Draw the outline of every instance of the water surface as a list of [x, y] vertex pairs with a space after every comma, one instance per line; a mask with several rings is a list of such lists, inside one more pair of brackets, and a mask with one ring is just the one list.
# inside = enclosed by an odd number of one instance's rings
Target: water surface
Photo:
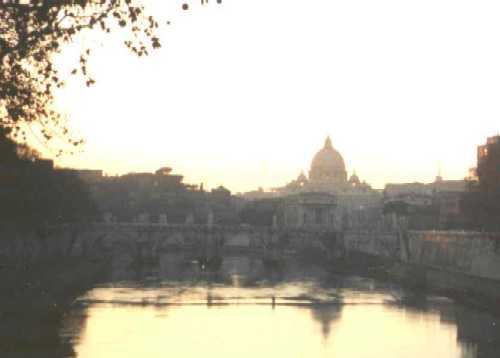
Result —
[[187, 260], [164, 256], [157, 264], [146, 267], [131, 266], [125, 263], [117, 264], [110, 282], [94, 288], [80, 298], [62, 324], [61, 339], [70, 340], [77, 358], [180, 357], [357, 357], [412, 358], [431, 357], [454, 358], [462, 357], [479, 358], [496, 358], [500, 356], [500, 320], [487, 313], [464, 307], [446, 298], [408, 292], [397, 286], [359, 277], [333, 275], [312, 264], [290, 264], [281, 272], [265, 270], [258, 260], [241, 257], [226, 258], [221, 272], [217, 275], [201, 274]]

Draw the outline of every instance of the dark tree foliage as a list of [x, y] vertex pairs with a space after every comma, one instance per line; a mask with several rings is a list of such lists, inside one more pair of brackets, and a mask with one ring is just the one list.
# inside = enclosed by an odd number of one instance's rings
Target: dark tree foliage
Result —
[[383, 209], [383, 215], [394, 214], [399, 218], [405, 218], [408, 220], [407, 224], [407, 228], [411, 230], [435, 230], [439, 228], [439, 206], [435, 204], [423, 206], [413, 205], [401, 200], [395, 200], [384, 204]]
[[190, 192], [184, 189], [163, 192], [159, 192], [152, 188], [145, 187], [140, 189], [123, 181], [117, 180], [104, 182], [100, 183], [96, 186], [94, 196], [99, 208], [102, 213], [112, 213], [115, 219], [119, 222], [132, 222], [137, 219], [139, 215], [145, 213], [149, 214], [151, 222], [158, 222], [160, 215], [166, 214], [169, 223], [174, 224], [180, 224], [184, 223], [188, 214], [195, 214], [195, 220], [199, 216], [206, 220], [206, 213], [205, 215], [197, 215], [197, 210], [203, 210], [206, 203], [205, 194], [198, 192]]
[[271, 226], [273, 222], [273, 216], [278, 213], [279, 209], [283, 202], [279, 199], [263, 199], [247, 202], [240, 212], [239, 214], [241, 222], [246, 224], [260, 226]]
[[39, 159], [37, 153], [25, 145], [19, 145], [5, 135], [5, 130], [0, 129], [0, 221], [2, 225], [12, 225], [18, 228], [33, 229], [46, 225], [66, 223], [78, 223], [95, 220], [97, 214], [97, 210], [85, 184], [75, 176], [59, 172], [53, 169], [50, 161]]
[[[17, 140], [26, 139], [26, 129], [35, 124], [43, 135], [43, 140], [48, 141], [56, 136], [62, 138], [73, 146], [78, 146], [82, 141], [70, 135], [63, 117], [51, 108], [53, 100], [53, 89], [64, 86], [63, 77], [53, 65], [53, 55], [60, 51], [64, 44], [72, 42], [81, 31], [97, 29], [107, 33], [120, 28], [130, 31], [131, 36], [124, 43], [130, 50], [139, 56], [147, 55], [149, 49], [160, 47], [160, 40], [154, 35], [159, 23], [145, 12], [144, 7], [132, 0], [0, 0], [0, 127], [10, 130], [6, 133]], [[91, 49], [85, 49], [79, 59], [79, 65], [73, 70], [73, 74], [82, 73], [88, 87], [95, 82], [87, 70], [87, 61]]]

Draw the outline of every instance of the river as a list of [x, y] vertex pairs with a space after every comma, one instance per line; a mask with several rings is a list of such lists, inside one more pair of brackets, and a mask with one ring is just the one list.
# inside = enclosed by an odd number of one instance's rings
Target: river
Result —
[[[454, 358], [462, 357], [479, 358], [498, 358], [500, 354], [500, 320], [488, 313], [460, 305], [447, 298], [412, 292], [396, 285], [351, 275], [335, 275], [312, 263], [288, 263], [283, 270], [265, 270], [259, 260], [246, 257], [227, 257], [219, 274], [200, 273], [196, 265], [187, 258], [173, 255], [163, 255], [156, 264], [134, 265], [127, 261], [115, 260], [109, 277], [79, 297], [68, 312], [57, 323], [57, 344], [52, 341], [28, 349], [20, 344], [3, 356], [24, 357], [130, 358], [199, 357], [288, 357], [416, 358], [427, 357]], [[45, 331], [47, 327], [25, 327], [27, 332]], [[40, 325], [28, 321], [23, 324]]]

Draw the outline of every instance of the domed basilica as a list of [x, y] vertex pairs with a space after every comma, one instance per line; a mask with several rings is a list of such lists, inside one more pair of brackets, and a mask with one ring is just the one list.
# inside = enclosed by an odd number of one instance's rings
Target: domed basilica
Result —
[[361, 182], [359, 178], [354, 172], [348, 180], [346, 167], [343, 157], [333, 146], [331, 139], [327, 137], [322, 148], [313, 156], [308, 177], [303, 172], [294, 180], [283, 187], [273, 189], [275, 195], [283, 198], [283, 207], [282, 220], [284, 226], [297, 228], [314, 226], [326, 229], [342, 230], [346, 228], [356, 226], [361, 227], [361, 222], [371, 225], [377, 221], [382, 196], [380, 191], [373, 189], [365, 181]]
[[347, 174], [343, 158], [338, 151], [333, 148], [330, 138], [326, 138], [324, 146], [314, 157], [311, 164], [311, 169], [309, 173], [309, 179], [313, 182], [339, 186], [345, 185], [347, 178]]
[[315, 155], [312, 160], [308, 178], [302, 171], [297, 179], [289, 183], [284, 187], [275, 189], [275, 191], [285, 195], [302, 192], [322, 192], [336, 194], [352, 194], [372, 191], [371, 187], [367, 184], [359, 180], [358, 176], [354, 172], [348, 180], [347, 173], [345, 163], [342, 156], [333, 146], [330, 138], [327, 137], [323, 147]]

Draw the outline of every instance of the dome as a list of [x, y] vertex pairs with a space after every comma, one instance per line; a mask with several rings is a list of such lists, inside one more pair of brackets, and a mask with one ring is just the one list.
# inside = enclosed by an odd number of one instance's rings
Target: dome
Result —
[[338, 184], [345, 184], [347, 181], [347, 175], [343, 158], [338, 151], [333, 148], [330, 138], [327, 136], [324, 146], [314, 157], [311, 164], [309, 179], [316, 182], [326, 182]]
[[353, 173], [349, 179], [349, 183], [353, 185], [357, 185], [361, 184], [360, 180], [356, 173], [354, 171]]
[[308, 180], [303, 171], [301, 171], [296, 181], [300, 183], [306, 183]]

